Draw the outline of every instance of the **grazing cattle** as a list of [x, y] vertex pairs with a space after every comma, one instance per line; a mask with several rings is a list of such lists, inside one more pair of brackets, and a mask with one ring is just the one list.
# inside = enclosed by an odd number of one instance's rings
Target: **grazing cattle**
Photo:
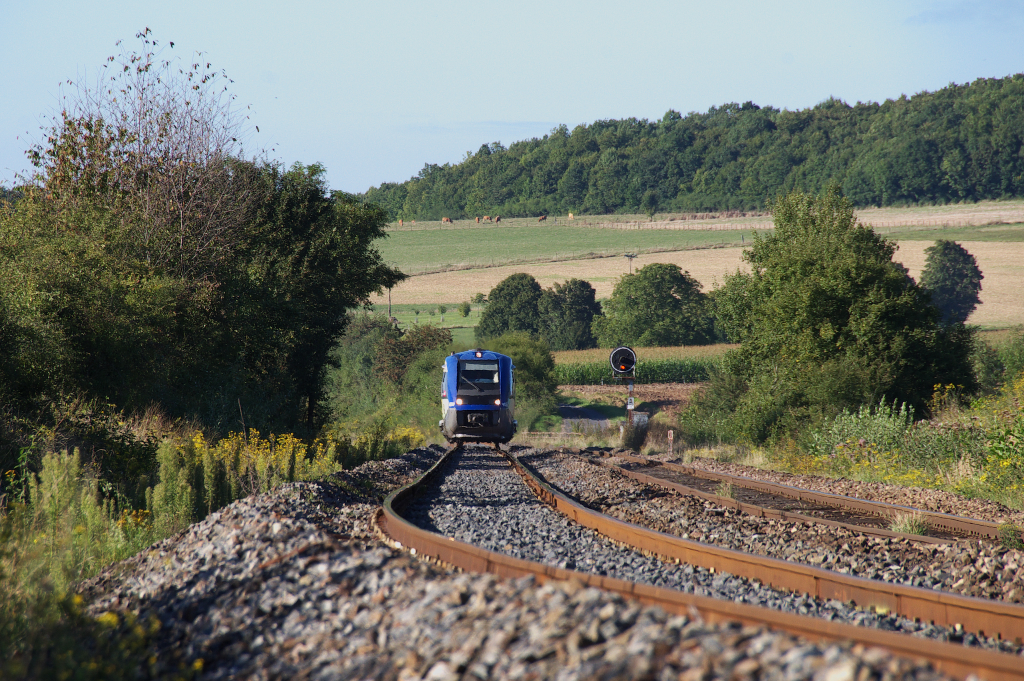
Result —
[[542, 222], [546, 220], [547, 216], [545, 215], [543, 215], [538, 218], [538, 222]]
[[403, 226], [403, 221], [401, 218], [399, 221], [399, 225], [400, 227]]
[[574, 216], [572, 212], [568, 213], [568, 220], [574, 220]]
[[500, 216], [496, 216], [494, 219], [495, 224], [496, 223], [500, 223], [501, 219], [501, 217]]
[[452, 224], [453, 222], [451, 218], [446, 217], [442, 217], [441, 221], [443, 225], [444, 224]]
[[476, 217], [476, 223], [479, 224], [480, 222], [480, 217]]
[[483, 220], [490, 222], [491, 220], [491, 216], [485, 215], [483, 218]]

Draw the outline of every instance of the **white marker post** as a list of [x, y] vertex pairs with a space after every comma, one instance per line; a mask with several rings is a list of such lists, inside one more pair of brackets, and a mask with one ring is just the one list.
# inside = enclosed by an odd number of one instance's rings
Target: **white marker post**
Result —
[[668, 454], [671, 458], [673, 455], [673, 438], [674, 430], [668, 430]]

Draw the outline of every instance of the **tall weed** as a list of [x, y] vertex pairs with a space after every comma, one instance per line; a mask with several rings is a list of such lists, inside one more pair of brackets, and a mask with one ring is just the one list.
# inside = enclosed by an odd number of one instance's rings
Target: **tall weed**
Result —
[[837, 450], [847, 446], [850, 441], [867, 441], [885, 450], [891, 450], [898, 447], [913, 424], [913, 412], [905, 403], [898, 408], [883, 401], [871, 409], [863, 406], [854, 413], [844, 411], [811, 433], [805, 446], [809, 454], [816, 457], [831, 457], [837, 454]]
[[1024, 400], [1024, 380], [1023, 376], [1001, 389], [997, 394], [978, 400], [968, 408], [963, 406], [955, 386], [938, 386], [930, 404], [935, 419], [914, 422], [908, 408], [883, 403], [872, 409], [861, 408], [857, 413], [844, 412], [825, 422], [799, 443], [791, 440], [779, 443], [773, 451], [774, 462], [794, 472], [822, 474], [950, 490], [961, 494], [992, 499], [1016, 508], [1024, 508], [1024, 416], [1020, 408]]
[[354, 425], [307, 444], [290, 435], [263, 437], [253, 430], [208, 443], [201, 433], [160, 443], [155, 454], [159, 482], [145, 491], [146, 510], [135, 510], [130, 500], [104, 485], [98, 464], [85, 465], [79, 450], [44, 453], [35, 474], [28, 468], [28, 452], [23, 452], [23, 465], [5, 472], [0, 498], [0, 678], [106, 678], [131, 676], [147, 666], [146, 645], [154, 631], [149, 624], [130, 621], [112, 612], [95, 621], [83, 614], [81, 599], [71, 591], [76, 583], [174, 533], [236, 499], [268, 490], [284, 482], [323, 477], [340, 467], [400, 454], [424, 442], [421, 432], [408, 428], [392, 428], [386, 419], [359, 430]]

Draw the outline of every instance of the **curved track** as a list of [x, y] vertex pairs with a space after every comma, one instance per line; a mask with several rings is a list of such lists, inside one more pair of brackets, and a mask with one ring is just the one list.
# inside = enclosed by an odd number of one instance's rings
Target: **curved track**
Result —
[[[994, 522], [816, 491], [734, 475], [703, 470], [691, 467], [618, 452], [612, 456], [602, 453], [602, 458], [590, 457], [591, 461], [611, 468], [637, 481], [660, 486], [686, 494], [705, 498], [719, 505], [757, 516], [816, 523], [848, 528], [859, 532], [878, 536], [901, 537], [927, 543], [943, 543], [963, 537], [976, 536], [998, 541], [1000, 524]], [[931, 536], [904, 534], [891, 531], [884, 528], [895, 514], [918, 513], [931, 529]], [[718, 495], [712, 490], [724, 483], [732, 486], [736, 493], [734, 498]], [[610, 458], [618, 459], [626, 464], [611, 462]]]
[[[532, 575], [541, 580], [576, 580], [584, 584], [610, 590], [675, 613], [698, 613], [707, 621], [736, 621], [785, 631], [814, 640], [849, 641], [886, 648], [899, 656], [928, 659], [938, 670], [963, 678], [973, 673], [984, 679], [1024, 679], [1024, 666], [1020, 657], [792, 614], [766, 608], [694, 595], [671, 589], [562, 568], [513, 557], [471, 545], [417, 526], [402, 516], [420, 493], [437, 482], [451, 455], [451, 451], [419, 480], [389, 496], [376, 519], [378, 529], [385, 537], [417, 554], [462, 568], [512, 577]], [[509, 462], [544, 502], [581, 524], [617, 541], [660, 556], [756, 579], [775, 586], [875, 608], [948, 625], [959, 624], [967, 629], [1019, 640], [1024, 637], [1024, 608], [897, 585], [876, 583], [823, 570], [707, 546], [638, 527], [587, 509], [556, 491], [536, 477], [513, 456], [508, 456]]]

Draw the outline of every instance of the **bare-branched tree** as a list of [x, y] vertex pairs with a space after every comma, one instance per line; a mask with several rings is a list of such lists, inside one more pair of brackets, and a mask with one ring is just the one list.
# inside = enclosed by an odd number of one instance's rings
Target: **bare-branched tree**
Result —
[[160, 58], [174, 43], [161, 47], [148, 28], [137, 34], [142, 50], [129, 52], [119, 40], [120, 54], [109, 57], [95, 85], [89, 85], [85, 78], [68, 82], [62, 108], [44, 129], [45, 139], [27, 152], [37, 170], [35, 181], [58, 206], [72, 209], [97, 204], [116, 209], [121, 221], [120, 247], [133, 250], [132, 255], [175, 276], [195, 281], [209, 278], [219, 261], [229, 254], [258, 194], [254, 159], [245, 161], [243, 143], [250, 132], [249, 116], [235, 105], [235, 96], [227, 91], [231, 80], [197, 53], [187, 68], [175, 58]]

